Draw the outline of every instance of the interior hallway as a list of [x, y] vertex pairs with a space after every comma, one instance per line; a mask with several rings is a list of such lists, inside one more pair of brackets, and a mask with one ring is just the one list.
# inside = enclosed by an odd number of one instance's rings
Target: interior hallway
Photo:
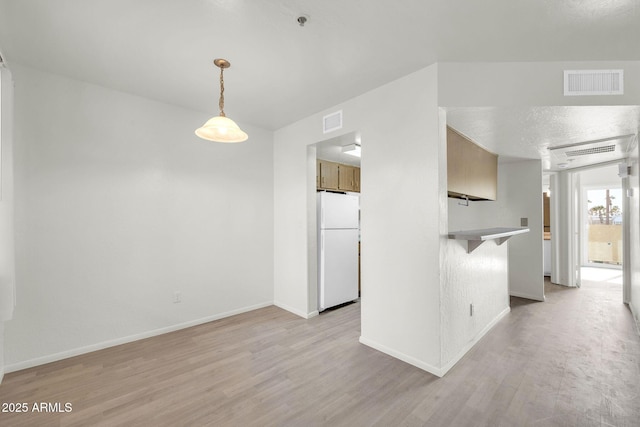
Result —
[[444, 377], [440, 379], [358, 343], [360, 304], [353, 304], [306, 321], [274, 306], [165, 335], [6, 375], [0, 389], [0, 402], [56, 402], [73, 404], [71, 413], [31, 413], [0, 413], [0, 425], [15, 426], [52, 425], [206, 425], [227, 426], [250, 425], [337, 426], [401, 425], [414, 426], [551, 426], [636, 426], [640, 417], [640, 340], [628, 308], [622, 304], [620, 284], [585, 280], [581, 289], [568, 289], [547, 283], [545, 304], [512, 297], [512, 311]]

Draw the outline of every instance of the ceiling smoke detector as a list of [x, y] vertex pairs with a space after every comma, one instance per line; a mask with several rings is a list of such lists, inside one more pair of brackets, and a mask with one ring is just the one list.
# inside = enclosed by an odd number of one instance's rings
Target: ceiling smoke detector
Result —
[[298, 24], [302, 27], [304, 27], [305, 23], [309, 20], [309, 15], [304, 14], [300, 16], [297, 19]]

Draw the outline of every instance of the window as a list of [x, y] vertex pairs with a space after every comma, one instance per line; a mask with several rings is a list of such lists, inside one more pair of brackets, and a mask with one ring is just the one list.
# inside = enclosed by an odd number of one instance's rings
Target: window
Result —
[[586, 224], [587, 228], [587, 263], [594, 264], [621, 265], [623, 260], [622, 253], [623, 244], [622, 237], [622, 188], [599, 188], [586, 190], [587, 202]]

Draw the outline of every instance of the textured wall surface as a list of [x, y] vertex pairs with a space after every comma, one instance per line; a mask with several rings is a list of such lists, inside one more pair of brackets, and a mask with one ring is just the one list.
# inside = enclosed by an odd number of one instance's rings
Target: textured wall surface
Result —
[[[442, 328], [443, 332], [442, 359], [445, 366], [454, 359], [464, 354], [467, 345], [472, 344], [479, 334], [509, 308], [508, 279], [508, 243], [497, 246], [496, 241], [489, 241], [482, 244], [471, 253], [467, 253], [466, 242], [457, 240], [445, 240], [444, 268], [441, 272], [442, 294]], [[473, 303], [473, 316], [471, 316], [470, 308]]]

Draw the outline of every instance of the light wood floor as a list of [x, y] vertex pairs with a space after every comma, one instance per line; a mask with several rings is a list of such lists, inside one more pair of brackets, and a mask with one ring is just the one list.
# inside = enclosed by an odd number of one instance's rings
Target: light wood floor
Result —
[[514, 298], [511, 312], [442, 379], [359, 344], [359, 303], [332, 311], [307, 321], [274, 307], [267, 308], [161, 336], [6, 375], [0, 389], [0, 402], [71, 402], [72, 413], [0, 413], [0, 426], [92, 425], [207, 426], [575, 426], [640, 426], [640, 342], [628, 308], [621, 303], [621, 287], [589, 281], [580, 289], [568, 289], [546, 284], [547, 303], [536, 303]]

